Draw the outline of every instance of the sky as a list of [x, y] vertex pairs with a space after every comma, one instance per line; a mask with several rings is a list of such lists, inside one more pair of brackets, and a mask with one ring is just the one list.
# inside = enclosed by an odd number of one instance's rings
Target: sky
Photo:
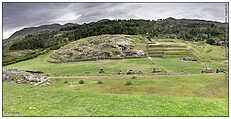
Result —
[[2, 8], [3, 6], [3, 39], [10, 37], [13, 33], [24, 28], [56, 23], [60, 24], [71, 23], [77, 23], [79, 24], [92, 22], [101, 20], [102, 19], [147, 19], [151, 20], [164, 19], [170, 17], [176, 18], [178, 19], [182, 18], [191, 19], [198, 19], [225, 22], [225, 3], [10, 3], [4, 2]]

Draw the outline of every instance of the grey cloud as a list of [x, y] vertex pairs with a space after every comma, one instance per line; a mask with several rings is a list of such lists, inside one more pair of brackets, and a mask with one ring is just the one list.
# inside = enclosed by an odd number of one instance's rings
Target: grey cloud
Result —
[[113, 19], [155, 19], [171, 17], [178, 18], [187, 18], [194, 19], [192, 18], [211, 20], [224, 22], [224, 10], [225, 8], [224, 3], [3, 3], [3, 33], [4, 39], [8, 37], [15, 32], [15, 31], [25, 27], [43, 25], [43, 24], [62, 23], [72, 22], [73, 23], [82, 23], [96, 21], [106, 18]]

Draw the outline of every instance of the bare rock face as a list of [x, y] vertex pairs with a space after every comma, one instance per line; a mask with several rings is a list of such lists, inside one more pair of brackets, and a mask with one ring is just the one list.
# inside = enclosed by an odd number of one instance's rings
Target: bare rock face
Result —
[[40, 74], [30, 73], [25, 71], [14, 69], [3, 69], [3, 81], [6, 82], [13, 82], [19, 84], [29, 84], [37, 86], [40, 85], [47, 86], [49, 85], [51, 81], [47, 79], [47, 76]]

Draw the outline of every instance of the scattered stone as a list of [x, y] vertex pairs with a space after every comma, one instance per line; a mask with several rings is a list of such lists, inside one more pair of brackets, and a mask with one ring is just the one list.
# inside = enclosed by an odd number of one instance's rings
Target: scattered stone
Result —
[[201, 71], [201, 73], [213, 73], [212, 69], [206, 66], [206, 69]]
[[135, 74], [135, 71], [131, 70], [130, 69], [127, 73], [127, 75], [131, 74]]
[[153, 69], [152, 73], [156, 73], [161, 72], [163, 71], [159, 68], [153, 68]]
[[47, 76], [45, 75], [40, 74], [36, 73], [32, 73], [27, 71], [25, 71], [14, 69], [3, 69], [3, 81], [9, 82], [13, 82], [19, 84], [28, 84], [26, 83], [37, 86], [44, 83], [49, 82], [51, 81], [49, 80], [47, 80]]
[[123, 73], [121, 69], [118, 74], [118, 75], [122, 75]]
[[192, 57], [187, 56], [187, 57], [182, 58], [181, 61], [185, 62], [186, 61], [196, 61], [198, 60]]
[[100, 69], [99, 73], [104, 73], [104, 70], [102, 69]]
[[216, 73], [218, 73], [223, 72], [221, 73], [226, 73], [226, 69], [220, 68], [221, 69], [216, 69]]

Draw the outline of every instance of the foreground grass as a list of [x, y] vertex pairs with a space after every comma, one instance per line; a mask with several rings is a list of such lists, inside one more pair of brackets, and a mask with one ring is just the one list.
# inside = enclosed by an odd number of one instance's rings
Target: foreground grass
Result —
[[[118, 77], [92, 77], [72, 79], [56, 79], [56, 85], [66, 88], [68, 87], [74, 89], [79, 89], [88, 91], [93, 92], [104, 93], [127, 94], [147, 94], [149, 95], [156, 94], [164, 96], [171, 96], [190, 97], [194, 97], [217, 98], [228, 98], [228, 81], [224, 79], [224, 74], [218, 75], [212, 75], [190, 76], [144, 76], [140, 76], [132, 77], [128, 76]], [[85, 84], [79, 86], [79, 80], [84, 80]], [[124, 84], [128, 81], [132, 82], [132, 85], [128, 86]], [[98, 81], [102, 81], [102, 86], [97, 83]], [[69, 84], [63, 85], [65, 80]]]
[[[139, 77], [132, 79], [130, 77], [114, 78], [110, 77], [106, 78], [84, 78], [85, 84], [78, 84], [79, 79], [52, 79], [57, 82], [48, 87], [39, 87], [21, 84], [19, 85], [12, 83], [3, 83], [3, 115], [6, 116], [228, 116], [228, 101], [227, 97], [228, 93], [228, 85], [227, 81], [223, 80], [222, 75], [216, 75], [212, 76], [177, 76]], [[132, 80], [132, 85], [126, 86], [124, 84], [126, 80]], [[4, 112], [19, 112], [19, 114], [13, 115], [4, 114]], [[104, 84], [97, 84], [97, 80], [101, 80]], [[213, 88], [217, 90], [210, 91]], [[64, 83], [64, 81], [68, 81], [68, 83]], [[207, 91], [206, 95], [203, 94]], [[221, 94], [215, 94], [219, 92]], [[201, 92], [202, 95], [198, 94]]]

